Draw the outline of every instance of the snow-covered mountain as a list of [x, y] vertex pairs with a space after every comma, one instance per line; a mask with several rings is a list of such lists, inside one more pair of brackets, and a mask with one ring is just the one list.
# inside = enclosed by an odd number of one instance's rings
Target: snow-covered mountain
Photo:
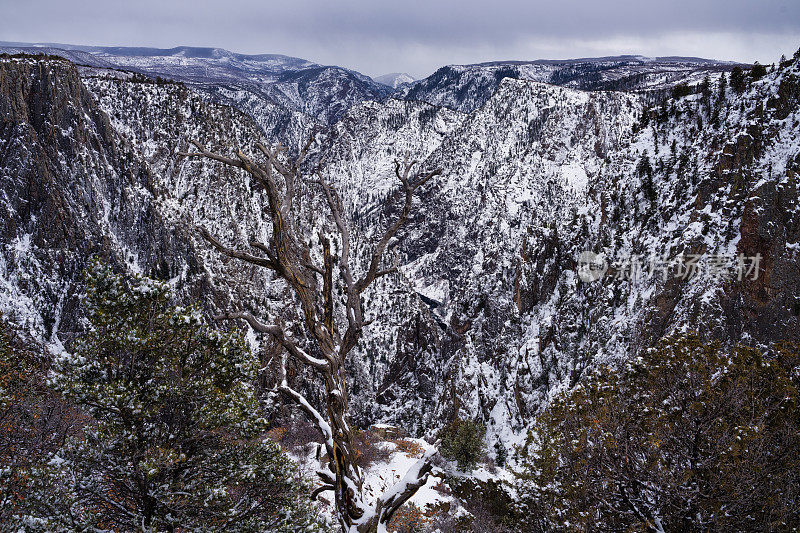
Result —
[[244, 55], [217, 48], [178, 47], [170, 49], [126, 47], [101, 47], [55, 44], [0, 43], [0, 50], [9, 53], [43, 53], [62, 56], [76, 63], [93, 67], [121, 69], [182, 82], [240, 108], [254, 117], [267, 133], [273, 131], [276, 125], [305, 120], [297, 114], [306, 115], [308, 120], [324, 124], [337, 120], [352, 104], [368, 99], [380, 99], [390, 93], [391, 89], [358, 72], [335, 66], [324, 66], [302, 59], [277, 54]]
[[589, 90], [650, 90], [668, 88], [680, 83], [698, 83], [705, 75], [714, 78], [733, 67], [735, 63], [696, 58], [623, 56], [565, 60], [508, 61], [443, 67], [425, 79], [417, 80], [404, 73], [392, 73], [372, 79], [355, 71], [335, 66], [323, 66], [304, 59], [274, 54], [245, 55], [218, 48], [179, 47], [168, 49], [136, 47], [102, 47], [49, 43], [28, 43], [0, 42], [0, 50], [9, 53], [43, 53], [61, 56], [80, 65], [120, 69], [183, 82], [251, 115], [268, 135], [283, 142], [289, 140], [281, 133], [292, 123], [329, 125], [336, 121], [352, 106], [366, 100], [381, 100], [390, 95], [405, 99], [423, 101], [467, 112], [477, 109], [494, 92], [504, 77], [542, 82]]
[[[224, 175], [198, 174], [192, 165], [178, 166], [174, 151], [185, 144], [187, 135], [213, 145], [220, 140], [248, 145], [263, 137], [252, 120], [230, 107], [214, 105], [181, 85], [152, 83], [114, 77], [102, 79], [81, 78], [76, 68], [66, 61], [22, 59], [0, 61], [0, 74], [4, 89], [0, 99], [3, 121], [4, 157], [0, 175], [4, 191], [2, 232], [3, 238], [3, 312], [37, 339], [58, 345], [83, 327], [79, 305], [83, 270], [89, 256], [98, 255], [131, 272], [142, 272], [173, 280], [188, 299], [231, 301], [232, 293], [215, 286], [202, 259], [202, 248], [197, 246], [195, 213], [204, 213], [206, 223], [235, 224], [228, 216], [256, 200], [250, 184]], [[264, 225], [259, 208], [234, 214], [242, 227], [254, 232]], [[258, 284], [259, 272], [245, 275]]]
[[235, 53], [218, 48], [179, 47], [168, 49], [137, 47], [101, 47], [51, 43], [28, 43], [0, 42], [0, 47], [11, 52], [46, 53], [56, 55], [74, 54], [66, 58], [74, 62], [94, 66], [113, 66], [131, 71], [159, 75], [180, 81], [203, 83], [217, 83], [249, 81], [264, 83], [274, 82], [285, 72], [320, 66], [307, 60], [276, 54], [248, 55]]
[[451, 65], [440, 68], [430, 76], [402, 88], [400, 97], [413, 100], [419, 100], [467, 112], [477, 109], [492, 95], [504, 78], [510, 78], [541, 82], [587, 90], [650, 90], [668, 88], [679, 83], [699, 83], [704, 76], [718, 77], [719, 73], [732, 69], [735, 63], [696, 58], [674, 57], [649, 58], [638, 56], [616, 56], [608, 57], [566, 60], [509, 61], [464, 65]]
[[[489, 422], [491, 432], [502, 438], [509, 425], [521, 429], [553, 392], [575, 383], [585, 370], [603, 360], [630, 357], [670, 332], [695, 330], [728, 343], [798, 339], [800, 257], [796, 254], [800, 218], [796, 185], [800, 141], [798, 69], [796, 64], [759, 81], [740, 96], [732, 91], [667, 100], [660, 109], [648, 109], [642, 96], [630, 93], [590, 92], [507, 78], [481, 108], [466, 117], [429, 155], [398, 139], [385, 147], [391, 155], [409, 152], [429, 166], [442, 166], [444, 174], [424, 192], [416, 220], [401, 245], [405, 272], [441, 326], [439, 356], [425, 371], [442, 376], [437, 391], [454, 390], [455, 406], [441, 402], [438, 409], [460, 409]], [[614, 275], [593, 284], [579, 280], [577, 259], [583, 250], [607, 257]], [[370, 182], [351, 176], [340, 179], [351, 184], [365, 183], [365, 189], [351, 195], [364, 201], [368, 190], [381, 191], [375, 145], [363, 159], [351, 148], [345, 168], [359, 168], [365, 159], [373, 166]], [[686, 256], [699, 256], [704, 275], [674, 277]], [[737, 272], [738, 257], [762, 257], [756, 280]], [[656, 273], [629, 280], [622, 274], [635, 261]], [[409, 360], [408, 373], [415, 374], [427, 359]], [[415, 403], [419, 394], [411, 387], [400, 405]], [[640, 170], [643, 158], [652, 161], [652, 172]], [[669, 273], [659, 276], [658, 265], [666, 265]], [[354, 143], [345, 135], [346, 147]]]
[[293, 112], [303, 113], [323, 123], [334, 121], [354, 103], [367, 99], [379, 99], [389, 92], [384, 86], [357, 72], [335, 66], [323, 66], [303, 59], [273, 54], [249, 55], [234, 53], [223, 49], [180, 47], [169, 49], [113, 47], [78, 47], [83, 51], [119, 68], [180, 81], [225, 98], [249, 111], [246, 101], [250, 96], [274, 104]]
[[414, 82], [415, 78], [406, 73], [389, 73], [373, 78], [375, 82], [381, 83], [395, 89], [399, 88], [400, 86]]
[[[742, 93], [718, 87], [649, 107], [652, 99], [637, 91], [587, 91], [569, 84], [588, 83], [588, 73], [558, 85], [530, 79], [565, 71], [546, 64], [517, 64], [517, 76], [498, 75], [509, 65], [464, 66], [458, 79], [430, 85], [443, 101], [423, 102], [403, 91], [393, 98], [319, 102], [319, 114], [332, 105], [341, 118], [322, 131], [313, 158], [325, 162], [325, 175], [340, 188], [355, 231], [354, 254], [363, 261], [369, 242], [393, 214], [393, 160], [407, 156], [443, 173], [426, 185], [414, 207], [414, 220], [391, 251], [402, 272], [384, 279], [364, 296], [374, 320], [352, 362], [353, 404], [359, 426], [378, 421], [398, 423], [418, 435], [432, 432], [455, 410], [488, 423], [490, 441], [509, 446], [554, 392], [569, 386], [597, 362], [632, 356], [668, 332], [692, 329], [729, 343], [798, 339], [800, 300], [800, 210], [796, 185], [800, 163], [800, 68], [795, 61], [749, 84]], [[296, 147], [309, 127], [324, 124], [301, 111], [286, 123], [262, 93], [218, 83], [216, 100], [192, 83], [157, 82], [106, 68], [81, 67], [56, 59], [22, 57], [0, 59], [0, 177], [3, 187], [1, 311], [44, 343], [64, 343], [83, 327], [80, 304], [82, 264], [93, 254], [109, 258], [118, 268], [170, 279], [183, 299], [202, 302], [208, 312], [243, 305], [265, 316], [293, 317], [293, 305], [284, 305], [282, 286], [265, 273], [222, 260], [197, 238], [196, 227], [203, 224], [230, 243], [245, 243], [253, 235], [269, 239], [261, 194], [243, 175], [207, 162], [182, 160], [175, 154], [194, 138], [221, 152], [277, 137]], [[588, 249], [612, 263], [606, 277], [590, 284], [580, 280], [577, 257]], [[728, 261], [712, 276], [674, 277], [682, 257], [697, 253], [704, 268], [721, 256]], [[666, 262], [672, 274], [627, 279], [621, 274], [632, 257]], [[278, 76], [285, 83], [307, 84], [327, 95], [326, 73], [304, 66]], [[313, 237], [323, 224], [314, 190], [307, 189], [297, 213]], [[638, 68], [651, 69], [653, 61], [612, 59], [599, 76], [624, 81]], [[737, 279], [735, 257], [762, 257], [758, 279]], [[665, 60], [644, 75], [637, 88], [648, 87], [681, 61]], [[679, 75], [701, 77], [720, 67], [699, 62]], [[219, 102], [226, 98], [253, 116]], [[583, 62], [568, 68], [590, 69]]]

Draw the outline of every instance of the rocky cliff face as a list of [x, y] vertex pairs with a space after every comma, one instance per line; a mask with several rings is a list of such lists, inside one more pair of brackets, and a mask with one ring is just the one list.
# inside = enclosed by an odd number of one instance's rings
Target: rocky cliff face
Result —
[[429, 77], [417, 81], [405, 74], [391, 74], [373, 79], [351, 70], [335, 66], [322, 66], [303, 59], [273, 54], [248, 55], [217, 48], [178, 47], [170, 49], [134, 47], [101, 47], [55, 44], [0, 43], [0, 50], [11, 53], [45, 53], [60, 56], [87, 67], [123, 70], [183, 82], [208, 95], [216, 101], [232, 105], [252, 117], [270, 139], [290, 144], [298, 127], [325, 126], [333, 124], [351, 107], [365, 100], [380, 100], [389, 97], [426, 102], [469, 113], [479, 107], [491, 96], [505, 77], [548, 83], [587, 90], [650, 91], [669, 88], [681, 83], [698, 84], [705, 75], [714, 78], [733, 67], [732, 63], [697, 58], [624, 56], [563, 60], [512, 61], [443, 66]]
[[[356, 423], [398, 422], [418, 434], [433, 430], [455, 409], [488, 422], [490, 440], [513, 441], [509, 428], [519, 431], [554, 391], [575, 383], [586, 369], [602, 361], [631, 357], [668, 332], [691, 329], [726, 342], [763, 343], [800, 336], [800, 221], [797, 186], [800, 157], [799, 69], [793, 63], [755, 83], [743, 94], [694, 94], [651, 109], [639, 94], [620, 92], [592, 92], [517, 79], [497, 80], [498, 89], [469, 114], [436, 105], [394, 99], [354, 104], [321, 137], [314, 156], [342, 193], [355, 231], [354, 254], [362, 264], [372, 239], [393, 215], [393, 160], [407, 156], [425, 167], [442, 167], [442, 176], [426, 185], [415, 205], [415, 219], [394, 245], [389, 259], [402, 267], [364, 296], [375, 320], [351, 364]], [[269, 225], [260, 193], [244, 176], [212, 164], [176, 157], [191, 138], [219, 151], [263, 139], [263, 125], [180, 84], [148, 82], [94, 70], [79, 72], [67, 62], [25, 58], [0, 60], [0, 95], [3, 201], [1, 310], [44, 342], [61, 342], [82, 327], [78, 302], [83, 264], [92, 254], [107, 257], [120, 268], [169, 279], [185, 300], [200, 300], [209, 311], [240, 306], [293, 323], [295, 310], [270, 275], [222, 260], [199, 241], [194, 228], [202, 224], [229, 243], [244, 245], [253, 236], [269, 240]], [[307, 188], [296, 215], [311, 237], [327, 223], [314, 191]], [[610, 266], [602, 280], [582, 282], [578, 255], [586, 249], [600, 255]], [[761, 257], [757, 278], [737, 279], [737, 255]], [[697, 255], [701, 273], [676, 277], [688, 256]], [[300, 142], [303, 120], [284, 130], [288, 142]], [[633, 280], [623, 275], [638, 261], [644, 273]]]
[[82, 311], [79, 307], [83, 269], [90, 256], [102, 256], [121, 269], [170, 280], [185, 300], [201, 301], [209, 311], [238, 300], [255, 285], [261, 298], [269, 294], [270, 278], [237, 265], [225, 265], [200, 242], [195, 229], [201, 224], [227, 238], [264, 234], [266, 230], [259, 193], [243, 177], [212, 165], [181, 161], [176, 152], [187, 147], [187, 138], [199, 140], [220, 151], [231, 145], [250, 145], [264, 138], [251, 119], [228, 107], [212, 104], [180, 84], [160, 84], [115, 78], [81, 78], [72, 63], [22, 58], [0, 62], [3, 162], [2, 171], [5, 217], [3, 223], [3, 313], [16, 322], [26, 324], [31, 334], [45, 342], [63, 342], [82, 329]]
[[[126, 76], [86, 73], [82, 79], [72, 64], [56, 60], [21, 58], [4, 60], [0, 85], [3, 89], [3, 187], [8, 218], [3, 228], [2, 312], [10, 321], [25, 326], [32, 337], [58, 350], [83, 329], [85, 312], [80, 306], [84, 266], [91, 257], [103, 257], [119, 269], [169, 280], [183, 301], [200, 302], [210, 316], [221, 310], [251, 310], [266, 320], [277, 319], [290, 324], [297, 321], [296, 310], [282, 283], [276, 283], [268, 272], [223, 259], [200, 239], [196, 230], [201, 225], [232, 246], [246, 247], [252, 237], [267, 243], [271, 234], [266, 201], [259, 189], [244, 176], [211, 162], [179, 158], [178, 151], [187, 150], [189, 140], [199, 140], [209, 149], [226, 152], [235, 146], [249, 147], [266, 140], [254, 121], [231, 107], [215, 104], [181, 84], [154, 82]], [[372, 378], [387, 372], [397, 333], [414, 313], [425, 323], [427, 312], [402, 278], [387, 279], [366, 298], [375, 298], [374, 313], [385, 306], [384, 327], [373, 329], [352, 365], [360, 423], [375, 419], [374, 399], [381, 382]], [[324, 221], [318, 199], [309, 190], [298, 203], [296, 217], [312, 236]], [[367, 367], [361, 357], [367, 349], [387, 354]], [[356, 253], [364, 257], [370, 250], [356, 244]], [[249, 337], [255, 347], [261, 339]]]
[[2, 119], [2, 148], [3, 219], [0, 224], [3, 246], [3, 312], [24, 325], [39, 338], [56, 340], [57, 331], [74, 331], [80, 327], [78, 307], [79, 283], [86, 260], [92, 253], [112, 258], [120, 264], [133, 264], [132, 249], [155, 263], [159, 257], [171, 261], [185, 251], [187, 244], [183, 236], [167, 231], [152, 205], [155, 183], [153, 174], [118, 137], [105, 114], [98, 109], [73, 65], [65, 62], [22, 60], [0, 61], [0, 115]]

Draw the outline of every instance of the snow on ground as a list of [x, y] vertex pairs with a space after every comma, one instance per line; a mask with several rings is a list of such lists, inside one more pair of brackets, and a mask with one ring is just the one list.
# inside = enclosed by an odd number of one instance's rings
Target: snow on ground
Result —
[[[431, 449], [432, 445], [422, 439], [412, 438], [388, 439], [377, 444], [392, 452], [386, 460], [375, 462], [363, 472], [365, 503], [371, 505], [386, 491], [403, 478], [411, 467], [417, 462], [422, 455]], [[468, 473], [458, 471], [455, 466], [447, 464], [446, 472], [436, 467], [425, 484], [409, 501], [406, 505], [412, 504], [431, 515], [442, 509], [449, 509], [449, 513], [457, 513], [462, 506], [456, 497], [445, 486], [445, 476], [464, 479], [468, 478], [483, 482], [491, 480], [509, 483], [513, 482], [513, 474], [508, 470], [497, 468], [489, 469], [483, 465]], [[303, 477], [317, 487], [319, 483], [315, 474], [316, 470], [325, 466], [322, 462], [316, 459], [317, 445], [313, 445], [298, 449], [301, 453], [289, 451], [288, 455], [299, 465]], [[326, 491], [315, 502], [322, 516], [333, 524], [335, 520], [332, 493]], [[394, 428], [389, 425], [379, 424], [374, 428]]]
[[[366, 503], [372, 504], [388, 489], [401, 479], [426, 451], [433, 446], [422, 439], [405, 438], [394, 441], [386, 441], [378, 444], [393, 452], [386, 461], [381, 461], [371, 465], [364, 473], [364, 493]], [[445, 502], [452, 502], [454, 498], [437, 490], [435, 487], [443, 482], [443, 477], [432, 474], [410, 501], [419, 507], [431, 509]], [[316, 445], [305, 448], [308, 453], [302, 455], [291, 452], [287, 453], [299, 466], [303, 477], [315, 484], [315, 487], [319, 485], [314, 472], [326, 465], [316, 459]], [[319, 497], [316, 503], [321, 513], [330, 520], [334, 520], [333, 498], [329, 491]], [[402, 441], [404, 449], [409, 451], [400, 451], [397, 444]]]
[[[404, 441], [417, 444], [419, 448], [418, 453], [406, 453], [398, 450], [398, 445], [393, 442], [384, 442], [383, 446], [395, 450], [388, 462], [380, 462], [375, 464], [366, 472], [364, 481], [365, 493], [370, 501], [373, 501], [402, 478], [406, 473], [418, 460], [421, 455], [433, 447], [422, 439], [410, 439], [404, 439]], [[453, 500], [452, 496], [445, 495], [434, 488], [442, 482], [444, 478], [431, 475], [424, 486], [411, 498], [410, 502], [422, 508], [426, 506], [434, 507], [443, 502], [449, 502]]]

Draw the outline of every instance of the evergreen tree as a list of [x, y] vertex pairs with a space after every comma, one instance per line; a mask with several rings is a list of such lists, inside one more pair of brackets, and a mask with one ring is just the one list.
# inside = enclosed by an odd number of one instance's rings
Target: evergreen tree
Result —
[[721, 102], [725, 100], [726, 93], [727, 87], [727, 79], [725, 73], [723, 72], [720, 77], [718, 88], [718, 100]]
[[653, 169], [648, 154], [644, 153], [636, 168], [637, 175], [641, 178], [642, 188], [646, 198], [652, 203], [656, 200], [656, 192], [652, 177], [653, 177]]
[[743, 70], [738, 65], [732, 69], [730, 76], [730, 85], [733, 90], [738, 94], [743, 93], [746, 87], [746, 82]]
[[89, 267], [87, 299], [91, 329], [73, 348], [72, 353], [57, 358], [51, 384], [83, 409], [89, 419], [83, 435], [72, 440], [33, 475], [36, 483], [27, 515], [21, 520], [29, 530], [55, 531], [96, 530], [133, 531], [315, 531], [315, 521], [301, 495], [306, 489], [295, 481], [296, 469], [275, 443], [263, 437], [264, 423], [253, 387], [258, 364], [239, 336], [227, 334], [204, 325], [198, 308], [171, 305], [168, 285], [142, 277], [125, 279], [98, 261]]
[[709, 109], [711, 104], [711, 91], [710, 78], [707, 76], [705, 76], [702, 81], [700, 85], [701, 101], [706, 108]]
[[500, 467], [504, 467], [506, 463], [507, 459], [507, 451], [505, 447], [502, 442], [498, 439], [495, 443], [494, 447], [495, 449], [496, 464]]
[[692, 94], [692, 90], [687, 83], [679, 83], [672, 89], [671, 94], [673, 99], [678, 99]]
[[767, 73], [765, 66], [756, 61], [750, 71], [751, 78], [755, 81], [760, 79], [764, 77]]
[[484, 440], [486, 427], [476, 421], [456, 418], [443, 429], [440, 435], [441, 442], [440, 449], [441, 455], [445, 458], [456, 462], [459, 469], [464, 472], [472, 470], [485, 455], [485, 444]]
[[671, 338], [619, 368], [600, 368], [569, 392], [553, 400], [537, 419], [524, 447], [518, 449], [518, 489], [523, 530], [626, 531], [791, 531], [800, 527], [800, 402], [800, 346], [780, 343], [766, 353], [743, 346], [728, 351], [716, 343], [704, 343], [695, 335]]

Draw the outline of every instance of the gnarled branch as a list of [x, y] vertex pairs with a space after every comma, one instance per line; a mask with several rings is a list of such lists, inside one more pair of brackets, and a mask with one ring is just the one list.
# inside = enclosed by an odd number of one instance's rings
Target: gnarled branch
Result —
[[276, 325], [266, 325], [257, 320], [252, 314], [244, 312], [237, 312], [235, 313], [226, 313], [213, 317], [217, 320], [243, 319], [250, 325], [253, 330], [273, 336], [287, 351], [291, 356], [301, 362], [318, 370], [326, 370], [330, 364], [329, 360], [317, 358], [310, 355], [300, 348], [289, 338], [281, 327]]
[[208, 151], [202, 144], [195, 140], [189, 142], [198, 149], [198, 152], [178, 152], [178, 155], [184, 157], [203, 157], [214, 160], [233, 167], [244, 168], [244, 166], [242, 162]]
[[278, 270], [279, 267], [272, 257], [265, 258], [256, 256], [230, 248], [224, 245], [217, 239], [209, 233], [205, 227], [199, 227], [198, 231], [203, 239], [210, 243], [213, 247], [226, 256], [237, 259], [259, 266], [273, 270]]

